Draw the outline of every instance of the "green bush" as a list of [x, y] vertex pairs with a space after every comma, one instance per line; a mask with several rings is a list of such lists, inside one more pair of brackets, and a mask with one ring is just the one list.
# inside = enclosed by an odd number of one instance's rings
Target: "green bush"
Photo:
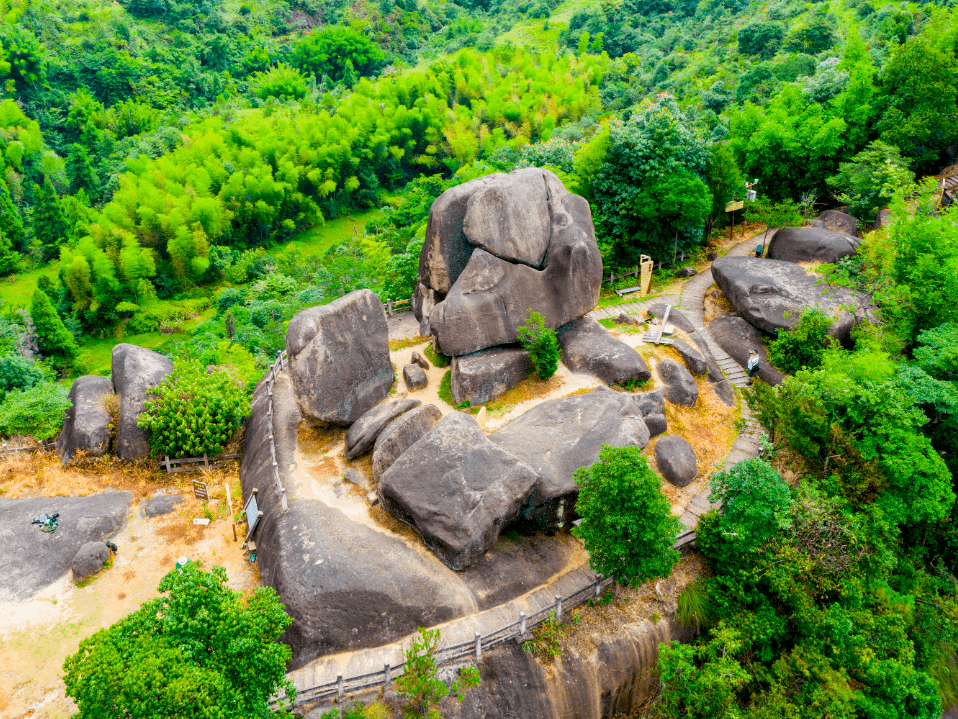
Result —
[[0, 357], [0, 402], [4, 399], [9, 391], [28, 388], [40, 384], [45, 378], [43, 371], [36, 364], [17, 354], [13, 354]]
[[449, 366], [451, 362], [451, 358], [450, 357], [437, 352], [433, 348], [431, 344], [426, 346], [423, 352], [424, 354], [434, 366], [440, 368]]
[[159, 386], [148, 391], [148, 399], [138, 420], [138, 425], [149, 430], [148, 440], [153, 454], [159, 456], [182, 457], [220, 454], [238, 428], [242, 419], [250, 414], [249, 397], [243, 383], [227, 372], [215, 372], [208, 374], [200, 363], [193, 361], [183, 361], [175, 364], [173, 373], [165, 378]]
[[770, 341], [768, 346], [770, 360], [780, 370], [788, 374], [794, 374], [803, 368], [814, 369], [820, 366], [826, 349], [836, 341], [827, 333], [833, 321], [819, 309], [811, 308], [803, 312], [797, 324], [790, 329], [780, 331], [777, 338]]
[[160, 581], [159, 591], [164, 595], [150, 600], [108, 629], [102, 629], [81, 642], [78, 651], [64, 662], [66, 693], [77, 703], [80, 719], [103, 719], [122, 716], [155, 719], [170, 717], [291, 717], [284, 710], [272, 714], [268, 701], [280, 688], [293, 698], [296, 689], [284, 674], [292, 650], [278, 639], [291, 622], [273, 588], [259, 588], [248, 595], [228, 588], [226, 571], [220, 566], [205, 573], [192, 561], [181, 570], [175, 568]]
[[545, 327], [543, 318], [540, 314], [529, 309], [529, 317], [518, 327], [518, 339], [523, 348], [530, 352], [531, 360], [540, 378], [544, 380], [552, 377], [556, 372], [561, 355], [561, 353], [556, 335], [552, 329]]
[[440, 631], [420, 628], [418, 638], [414, 640], [413, 647], [406, 652], [404, 673], [396, 681], [397, 694], [405, 701], [404, 708], [412, 713], [405, 716], [440, 718], [437, 708], [439, 702], [451, 693], [461, 702], [464, 697], [464, 690], [479, 685], [480, 679], [478, 670], [473, 666], [464, 667], [460, 673], [460, 677], [449, 686], [439, 678], [434, 655], [440, 641]]
[[25, 435], [31, 436], [39, 441], [49, 439], [58, 433], [63, 423], [66, 410], [73, 405], [68, 398], [68, 390], [60, 385], [48, 382], [43, 382], [21, 390], [10, 391], [0, 406], [0, 433], [6, 436]]
[[661, 490], [660, 480], [636, 447], [606, 447], [601, 450], [598, 461], [590, 467], [577, 469], [573, 477], [580, 488], [576, 509], [582, 517], [581, 525], [573, 529], [573, 534], [584, 541], [593, 570], [631, 585], [637, 585], [653, 577], [669, 575], [680, 554], [672, 547], [682, 526], [678, 518], [672, 515], [670, 503]]

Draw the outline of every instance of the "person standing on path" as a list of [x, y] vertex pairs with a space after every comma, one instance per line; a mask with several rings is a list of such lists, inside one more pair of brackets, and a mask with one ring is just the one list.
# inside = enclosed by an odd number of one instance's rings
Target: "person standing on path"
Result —
[[759, 369], [760, 357], [756, 350], [750, 350], [747, 364], [748, 378], [747, 385], [751, 386], [753, 383], [753, 377], [758, 373]]

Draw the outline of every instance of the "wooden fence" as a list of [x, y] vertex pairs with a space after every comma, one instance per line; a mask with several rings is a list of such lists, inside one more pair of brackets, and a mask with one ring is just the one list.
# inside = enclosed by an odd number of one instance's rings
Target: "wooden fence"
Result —
[[[639, 278], [641, 269], [640, 265], [636, 265], [633, 269], [628, 269], [616, 275], [610, 268], [607, 275], [605, 275], [606, 270], [603, 271], [603, 281], [611, 284], [620, 279], [627, 277], [632, 277]], [[676, 256], [675, 261], [679, 262], [692, 258], [692, 255], [682, 252]], [[671, 264], [671, 260], [663, 260], [654, 264], [654, 268], [659, 270], [666, 265]]]
[[[201, 458], [186, 458], [172, 459], [168, 456], [164, 456], [159, 463], [161, 467], [165, 467], [167, 473], [198, 471], [214, 468], [220, 466], [231, 460], [239, 459], [243, 456], [238, 454], [228, 455], [221, 455], [210, 460], [205, 453]], [[176, 466], [178, 465], [188, 465], [186, 466]]]
[[34, 452], [42, 449], [45, 450], [54, 450], [56, 447], [56, 443], [52, 441], [43, 441], [34, 446], [21, 446], [7, 447], [6, 445], [0, 446], [0, 453], [4, 454], [8, 453], [25, 452]]
[[387, 299], [386, 306], [387, 317], [391, 317], [395, 315], [404, 313], [411, 312], [413, 308], [413, 301], [411, 297], [410, 299], [398, 300]]

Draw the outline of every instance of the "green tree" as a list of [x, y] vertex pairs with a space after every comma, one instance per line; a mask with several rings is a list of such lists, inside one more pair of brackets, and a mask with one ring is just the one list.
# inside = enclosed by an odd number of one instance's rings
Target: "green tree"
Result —
[[44, 381], [45, 377], [43, 373], [36, 364], [18, 354], [11, 354], [0, 357], [0, 402], [11, 391], [32, 387]]
[[901, 156], [899, 148], [876, 139], [849, 161], [839, 165], [839, 172], [828, 179], [828, 185], [839, 191], [838, 200], [849, 205], [851, 214], [865, 222], [873, 222], [879, 210], [888, 205], [896, 191], [910, 186], [914, 180], [914, 174], [908, 168], [908, 161]]
[[741, 29], [738, 35], [738, 44], [739, 52], [748, 55], [757, 55], [770, 60], [778, 49], [785, 35], [783, 26], [776, 22], [755, 22]]
[[57, 256], [60, 247], [68, 241], [68, 228], [61, 200], [49, 177], [46, 176], [42, 188], [35, 184], [34, 189], [33, 229], [35, 237], [42, 247], [44, 258], [48, 259]]
[[804, 368], [813, 369], [817, 368], [823, 360], [826, 349], [834, 343], [835, 339], [827, 334], [832, 322], [831, 318], [816, 308], [808, 308], [803, 311], [797, 324], [789, 329], [779, 331], [778, 336], [769, 342], [768, 346], [770, 359], [777, 368], [786, 373], [792, 374]]
[[87, 148], [79, 144], [73, 144], [67, 157], [66, 164], [66, 172], [74, 193], [84, 190], [90, 199], [96, 201], [100, 195], [99, 183]]
[[79, 348], [73, 335], [66, 327], [58, 315], [47, 294], [38, 287], [33, 293], [30, 310], [30, 315], [35, 325], [41, 351], [46, 355], [52, 356], [70, 362], [78, 356]]
[[528, 316], [518, 328], [518, 339], [523, 348], [530, 352], [530, 358], [540, 378], [544, 380], [551, 378], [556, 372], [561, 355], [556, 333], [551, 329], [545, 326], [541, 313], [533, 312], [530, 307]]
[[459, 677], [449, 686], [439, 678], [434, 655], [441, 639], [439, 630], [430, 630], [419, 628], [419, 636], [413, 642], [413, 646], [406, 653], [404, 673], [397, 679], [397, 693], [405, 702], [405, 707], [410, 713], [405, 716], [442, 719], [437, 707], [440, 701], [450, 694], [462, 702], [465, 690], [476, 686], [480, 683], [479, 671], [472, 665], [462, 669]]
[[582, 540], [590, 556], [590, 566], [597, 572], [634, 586], [654, 577], [667, 576], [680, 556], [672, 547], [681, 528], [680, 520], [671, 513], [671, 506], [661, 489], [660, 479], [650, 467], [638, 447], [606, 447], [600, 451], [598, 461], [590, 467], [577, 469], [573, 477], [580, 490], [575, 510], [582, 516], [582, 523], [571, 531]]
[[282, 63], [280, 63], [266, 72], [257, 73], [254, 77], [258, 96], [264, 100], [273, 97], [283, 100], [298, 100], [305, 97], [307, 90], [306, 78], [297, 70]]
[[769, 231], [775, 228], [788, 227], [801, 227], [804, 221], [800, 205], [794, 201], [786, 200], [775, 202], [766, 197], [762, 197], [746, 204], [746, 216], [750, 220], [762, 223], [766, 226], [762, 242], [764, 248]]
[[[688, 172], [684, 172], [658, 178], [655, 182], [643, 188], [633, 201], [633, 210], [640, 227], [646, 228], [653, 227], [658, 223], [665, 225], [674, 236], [672, 260], [673, 269], [679, 246], [679, 235], [700, 230], [712, 208], [712, 197], [707, 186], [702, 180]], [[650, 247], [650, 253], [656, 251]]]
[[6, 275], [16, 270], [19, 255], [14, 249], [11, 242], [4, 231], [0, 228], [0, 276]]
[[347, 64], [353, 72], [353, 85], [359, 77], [368, 77], [377, 72], [384, 59], [383, 51], [368, 38], [354, 29], [340, 26], [327, 26], [309, 33], [296, 47], [293, 54], [293, 65], [306, 73], [313, 74], [319, 81], [324, 75], [334, 82], [343, 82], [351, 87], [347, 81]]
[[[292, 654], [290, 648], [277, 640], [291, 621], [273, 589], [262, 587], [247, 595], [228, 588], [226, 571], [220, 566], [203, 572], [194, 561], [184, 567], [170, 572], [160, 581], [159, 590], [163, 596], [145, 602], [140, 608], [117, 623], [81, 641], [78, 651], [64, 662], [66, 693], [76, 702], [81, 719], [101, 719], [123, 716], [163, 719], [176, 716], [201, 718], [240, 717], [252, 719], [271, 715], [269, 699], [280, 689], [290, 698], [295, 696], [295, 686], [285, 678], [286, 664]], [[278, 716], [291, 716], [283, 710]]]
[[12, 200], [6, 183], [0, 180], [0, 226], [15, 251], [24, 252], [28, 249], [28, 239], [20, 212]]
[[39, 441], [46, 440], [56, 435], [61, 429], [66, 411], [73, 404], [69, 401], [67, 388], [51, 382], [40, 382], [34, 385], [8, 392], [0, 405], [0, 433], [8, 437], [20, 435], [30, 436]]
[[725, 142], [716, 144], [712, 147], [708, 158], [705, 179], [712, 198], [712, 203], [710, 212], [706, 219], [706, 239], [710, 236], [713, 228], [725, 214], [726, 205], [743, 185], [744, 179], [735, 160], [734, 154], [730, 146]]

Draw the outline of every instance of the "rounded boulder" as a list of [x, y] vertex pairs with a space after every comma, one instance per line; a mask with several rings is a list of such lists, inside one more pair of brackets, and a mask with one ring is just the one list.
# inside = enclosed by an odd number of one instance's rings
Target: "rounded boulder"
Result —
[[694, 450], [686, 440], [676, 435], [669, 435], [657, 440], [655, 448], [656, 463], [661, 474], [672, 484], [679, 487], [684, 487], [691, 483], [697, 473], [697, 462]]

